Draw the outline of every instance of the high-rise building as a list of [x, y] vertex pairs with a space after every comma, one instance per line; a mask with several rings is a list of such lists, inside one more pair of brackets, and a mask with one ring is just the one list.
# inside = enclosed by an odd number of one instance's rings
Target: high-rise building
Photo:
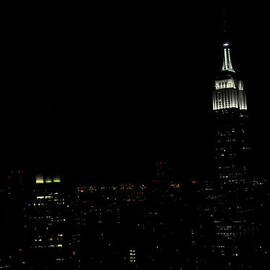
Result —
[[248, 155], [250, 148], [248, 145], [247, 136], [247, 118], [248, 120], [246, 95], [243, 83], [239, 78], [232, 65], [230, 44], [227, 42], [223, 44], [223, 52], [224, 52], [222, 69], [215, 82], [215, 88], [213, 92], [213, 109], [216, 120], [216, 128], [214, 153], [216, 162], [215, 163], [218, 177], [220, 182], [224, 184], [233, 182], [234, 183], [246, 182], [246, 179], [242, 178], [247, 175], [248, 163]]
[[73, 219], [73, 215], [71, 207], [71, 200], [67, 195], [62, 183], [62, 179], [58, 176], [50, 177], [45, 177], [42, 175], [37, 175], [31, 199], [27, 203], [25, 209], [25, 220], [26, 240], [26, 244], [28, 251], [30, 264], [36, 269], [50, 269], [54, 268], [61, 269], [77, 269], [78, 264], [77, 257], [77, 243], [74, 237], [72, 227]]
[[249, 167], [251, 149], [248, 142], [248, 119], [246, 95], [243, 82], [239, 77], [232, 64], [231, 50], [231, 46], [229, 42], [224, 42], [222, 46], [223, 52], [223, 62], [222, 67], [215, 81], [215, 87], [212, 94], [213, 100], [213, 111], [215, 118], [214, 157], [215, 178], [213, 184], [213, 194], [208, 198], [211, 203], [211, 209], [210, 213], [214, 227], [213, 241], [211, 247], [211, 251], [219, 258], [224, 258], [224, 262], [229, 269], [234, 269], [235, 265], [243, 269], [251, 269], [253, 263], [248, 259], [248, 254], [252, 254], [254, 247], [254, 240], [257, 232], [260, 226], [256, 219], [256, 202], [254, 190], [255, 187], [253, 178]]

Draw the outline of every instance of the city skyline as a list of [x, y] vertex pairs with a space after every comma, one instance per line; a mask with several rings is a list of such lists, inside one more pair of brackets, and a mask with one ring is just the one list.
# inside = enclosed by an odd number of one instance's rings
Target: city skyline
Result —
[[268, 55], [266, 39], [267, 22], [266, 12], [257, 6], [218, 6], [183, 6], [179, 9], [163, 5], [145, 6], [137, 11], [137, 6], [111, 4], [91, 7], [77, 14], [74, 6], [70, 14], [62, 5], [59, 10], [57, 4], [50, 14], [44, 8], [34, 14], [34, 20], [23, 13], [24, 19], [21, 25], [9, 18], [10, 25], [15, 24], [17, 32], [6, 51], [7, 63], [4, 76], [4, 93], [1, 108], [5, 116], [2, 122], [2, 155], [4, 159], [0, 172], [0, 211], [1, 215], [0, 242], [0, 269], [7, 269], [139, 269], [183, 270], [188, 269], [266, 269], [270, 262], [270, 240], [268, 215], [270, 204], [269, 174], [267, 154], [270, 150], [268, 125], [267, 72]]
[[[126, 14], [118, 14], [118, 20], [104, 11], [104, 22], [88, 29], [96, 29], [90, 40], [84, 34], [88, 27], [75, 28], [82, 23], [75, 23], [73, 31], [67, 26], [58, 31], [60, 17], [47, 23], [40, 23], [42, 31], [37, 32], [36, 40], [32, 31], [21, 39], [21, 50], [26, 49], [27, 54], [15, 59], [12, 63], [18, 64], [19, 68], [11, 67], [16, 78], [5, 83], [9, 91], [3, 108], [6, 121], [3, 126], [5, 131], [4, 136], [10, 147], [3, 152], [6, 167], [17, 167], [70, 168], [73, 164], [75, 173], [80, 170], [85, 174], [127, 175], [147, 175], [152, 172], [148, 168], [157, 160], [171, 160], [179, 166], [179, 173], [188, 177], [205, 175], [210, 157], [211, 142], [211, 92], [216, 71], [221, 68], [222, 60], [220, 11], [217, 7], [205, 8], [200, 12], [195, 9], [189, 18], [163, 13], [163, 20], [158, 16], [160, 8], [138, 21], [132, 12], [130, 18]], [[266, 95], [263, 78], [267, 78], [266, 71], [258, 68], [268, 56], [263, 34], [267, 27], [264, 15], [259, 20], [256, 14], [256, 8], [246, 7], [241, 8], [231, 9], [232, 33], [232, 57], [236, 69], [240, 71], [246, 86], [254, 141], [254, 146], [260, 161], [258, 165], [267, 172], [267, 164], [263, 157], [270, 148], [268, 137], [269, 133], [263, 124], [267, 121], [267, 100], [261, 97]], [[248, 20], [255, 13], [256, 20]], [[35, 40], [35, 46], [26, 47]], [[89, 41], [95, 44], [88, 48]], [[36, 31], [39, 25], [31, 28]]]

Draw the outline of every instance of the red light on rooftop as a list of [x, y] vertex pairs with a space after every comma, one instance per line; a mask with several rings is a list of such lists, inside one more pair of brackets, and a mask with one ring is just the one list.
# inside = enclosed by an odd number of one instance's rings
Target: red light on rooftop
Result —
[[167, 162], [165, 161], [160, 161], [155, 164], [157, 165], [167, 165]]
[[159, 183], [161, 181], [157, 179], [152, 179], [152, 183]]
[[199, 181], [193, 180], [190, 182], [193, 184], [199, 183]]

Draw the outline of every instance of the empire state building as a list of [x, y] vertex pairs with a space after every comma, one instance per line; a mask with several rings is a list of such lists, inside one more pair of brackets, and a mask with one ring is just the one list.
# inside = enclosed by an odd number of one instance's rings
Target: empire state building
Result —
[[247, 134], [247, 118], [248, 120], [246, 95], [243, 82], [239, 78], [232, 65], [230, 44], [227, 42], [223, 44], [223, 63], [221, 71], [215, 81], [215, 88], [213, 92], [213, 110], [216, 121], [216, 128], [214, 154], [215, 160], [215, 167], [219, 185], [222, 189], [226, 187], [233, 188], [237, 185], [245, 184], [247, 180], [246, 178], [248, 169], [248, 159], [250, 147], [248, 145]]
[[215, 118], [214, 159], [215, 176], [213, 184], [213, 196], [211, 196], [211, 216], [214, 227], [214, 238], [211, 249], [215, 256], [226, 259], [230, 266], [234, 260], [236, 264], [240, 263], [247, 270], [249, 265], [244, 266], [248, 252], [252, 252], [252, 245], [247, 245], [255, 236], [258, 229], [258, 225], [255, 219], [255, 200], [252, 194], [253, 186], [253, 180], [249, 167], [250, 148], [248, 142], [248, 125], [247, 100], [243, 82], [239, 77], [232, 64], [231, 47], [229, 42], [222, 43], [223, 61], [222, 67], [215, 81], [212, 96], [213, 113]]

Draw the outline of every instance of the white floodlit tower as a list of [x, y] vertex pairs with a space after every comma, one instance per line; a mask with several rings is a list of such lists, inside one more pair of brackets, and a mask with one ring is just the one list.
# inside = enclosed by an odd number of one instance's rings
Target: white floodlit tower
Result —
[[223, 63], [221, 72], [219, 77], [215, 81], [215, 89], [213, 92], [213, 109], [214, 111], [218, 110], [231, 109], [233, 108], [243, 110], [247, 110], [246, 95], [244, 89], [243, 82], [236, 77], [236, 73], [232, 65], [230, 44], [226, 41], [223, 45]]

